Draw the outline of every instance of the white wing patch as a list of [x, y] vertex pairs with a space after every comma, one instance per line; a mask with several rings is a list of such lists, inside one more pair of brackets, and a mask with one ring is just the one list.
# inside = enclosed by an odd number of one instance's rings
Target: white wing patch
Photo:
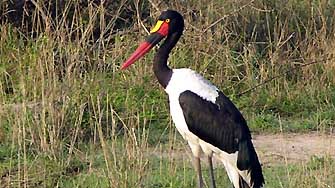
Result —
[[200, 75], [194, 71], [190, 69], [173, 69], [173, 73], [168, 85], [167, 86], [165, 90], [169, 95], [170, 98], [175, 98], [175, 96], [178, 100], [180, 94], [185, 91], [189, 90], [195, 93], [204, 99], [205, 99], [211, 102], [215, 103], [216, 99], [219, 95], [218, 88], [217, 88], [207, 80]]

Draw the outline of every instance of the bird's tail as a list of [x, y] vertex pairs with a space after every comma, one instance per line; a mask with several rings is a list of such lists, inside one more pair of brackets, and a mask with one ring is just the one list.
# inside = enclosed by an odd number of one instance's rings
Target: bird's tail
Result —
[[[239, 182], [240, 188], [260, 188], [263, 186], [264, 182], [264, 178], [262, 173], [262, 169], [260, 164], [255, 150], [250, 139], [245, 141], [246, 142], [240, 143], [239, 148], [241, 152], [238, 157], [245, 158], [237, 161], [245, 161], [245, 165], [243, 162], [237, 164], [238, 168], [244, 172], [245, 173], [240, 173]], [[244, 154], [243, 151], [247, 151]]]
[[243, 176], [239, 176], [239, 188], [250, 188], [250, 187], [246, 181], [241, 177]]

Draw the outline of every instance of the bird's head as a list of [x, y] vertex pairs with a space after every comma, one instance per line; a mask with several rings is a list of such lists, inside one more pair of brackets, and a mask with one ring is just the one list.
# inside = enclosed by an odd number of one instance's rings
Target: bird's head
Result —
[[125, 61], [121, 67], [122, 70], [125, 69], [143, 56], [148, 52], [157, 44], [163, 39], [172, 35], [175, 33], [182, 33], [182, 32], [184, 28], [184, 21], [182, 15], [176, 11], [172, 10], [167, 10], [162, 12], [154, 26], [150, 31], [150, 35], [147, 37], [145, 41], [141, 43], [134, 53]]

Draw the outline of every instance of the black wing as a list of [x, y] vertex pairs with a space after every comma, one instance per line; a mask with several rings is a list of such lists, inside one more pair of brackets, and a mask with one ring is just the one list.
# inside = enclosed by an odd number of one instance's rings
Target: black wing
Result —
[[264, 181], [260, 164], [251, 140], [250, 132], [246, 122], [242, 115], [232, 102], [222, 92], [218, 91], [219, 95], [216, 99], [215, 104], [202, 98], [196, 94], [190, 91], [184, 91], [179, 97], [179, 101], [188, 127], [190, 131], [201, 139], [228, 153], [233, 153], [238, 151], [237, 167], [241, 170], [249, 170], [251, 173], [251, 178], [253, 181], [256, 188], [256, 184], [262, 185]]
[[217, 98], [215, 104], [202, 98], [196, 94], [190, 91], [186, 91], [180, 94], [179, 100], [181, 107], [183, 111], [186, 122], [190, 131], [196, 135], [203, 140], [211, 144], [228, 153], [233, 153], [239, 150], [239, 143], [244, 140], [251, 140], [250, 132], [244, 119], [241, 114], [230, 100], [220, 92], [219, 96]]

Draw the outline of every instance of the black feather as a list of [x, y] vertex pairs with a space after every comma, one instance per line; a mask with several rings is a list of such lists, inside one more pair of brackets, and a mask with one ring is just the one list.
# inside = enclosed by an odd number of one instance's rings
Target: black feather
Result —
[[179, 101], [188, 127], [191, 132], [206, 142], [228, 153], [233, 153], [238, 151], [237, 166], [238, 170], [248, 170], [251, 176], [251, 183], [254, 188], [262, 187], [261, 186], [264, 182], [262, 171], [259, 161], [251, 140], [251, 135], [246, 122], [242, 115], [232, 102], [222, 92], [218, 91], [219, 94], [214, 103], [207, 100], [190, 91], [185, 91], [179, 95]]

